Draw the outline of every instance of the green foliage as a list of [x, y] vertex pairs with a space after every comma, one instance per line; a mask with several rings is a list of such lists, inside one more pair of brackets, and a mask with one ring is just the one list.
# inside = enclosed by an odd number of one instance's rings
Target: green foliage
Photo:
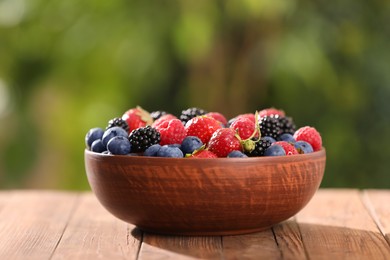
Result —
[[344, 0], [330, 3], [326, 1], [267, 1], [263, 0], [227, 1], [96, 1], [0, 0], [0, 119], [0, 188], [29, 187], [76, 189], [88, 189], [83, 163], [84, 136], [88, 129], [97, 126], [104, 127], [109, 119], [123, 114], [127, 109], [140, 105], [150, 111], [162, 109], [175, 114], [190, 106], [199, 106], [211, 111], [221, 111], [228, 117], [270, 106], [282, 108], [300, 125], [314, 125], [322, 134], [328, 157], [326, 173], [322, 185], [329, 187], [389, 188], [390, 122], [390, 62], [389, 41], [390, 5], [385, 1]]

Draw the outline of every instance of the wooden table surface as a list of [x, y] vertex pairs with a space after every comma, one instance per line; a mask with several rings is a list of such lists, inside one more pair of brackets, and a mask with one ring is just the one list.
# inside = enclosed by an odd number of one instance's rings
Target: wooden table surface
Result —
[[143, 232], [133, 226], [117, 219], [107, 212], [90, 192], [35, 191], [0, 191], [0, 259], [170, 259], [320, 259], [390, 259], [390, 190], [321, 189], [304, 209], [291, 219], [262, 232], [235, 236], [190, 237], [157, 235]]

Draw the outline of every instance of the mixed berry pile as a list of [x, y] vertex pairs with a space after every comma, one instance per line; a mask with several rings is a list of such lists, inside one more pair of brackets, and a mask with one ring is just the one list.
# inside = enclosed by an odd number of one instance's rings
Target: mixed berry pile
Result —
[[187, 158], [247, 157], [270, 156], [281, 156], [310, 153], [322, 149], [322, 137], [314, 127], [306, 126], [297, 129], [293, 119], [287, 116], [283, 110], [272, 108], [263, 109], [254, 113], [241, 114], [228, 121], [223, 114], [216, 112], [208, 112], [202, 109], [194, 107], [183, 110], [178, 117], [165, 111], [155, 111], [150, 113], [138, 106], [125, 112], [122, 117], [112, 118], [104, 130], [98, 127], [90, 129], [85, 138], [87, 148], [93, 152], [120, 155], [127, 155]]

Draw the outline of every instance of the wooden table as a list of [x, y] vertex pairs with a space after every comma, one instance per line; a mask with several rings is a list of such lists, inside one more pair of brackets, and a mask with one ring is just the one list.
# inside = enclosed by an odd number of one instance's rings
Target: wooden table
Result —
[[390, 190], [355, 190], [321, 189], [304, 209], [291, 219], [262, 232], [236, 236], [190, 237], [157, 235], [146, 233], [113, 217], [100, 205], [92, 193], [88, 192], [36, 191], [0, 191], [0, 259], [157, 259], [186, 259], [190, 258], [213, 259], [379, 259], [390, 259]]

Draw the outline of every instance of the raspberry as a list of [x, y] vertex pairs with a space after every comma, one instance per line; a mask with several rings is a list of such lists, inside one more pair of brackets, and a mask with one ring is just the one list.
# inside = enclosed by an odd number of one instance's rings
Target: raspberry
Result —
[[320, 134], [314, 127], [306, 126], [299, 129], [294, 133], [294, 137], [296, 141], [305, 141], [309, 143], [312, 147], [314, 151], [316, 151], [321, 150], [322, 146], [322, 139]]
[[273, 145], [280, 145], [284, 150], [286, 154], [287, 155], [292, 155], [299, 154], [295, 147], [294, 146], [294, 145], [285, 141], [278, 141], [272, 144]]
[[184, 127], [182, 123], [179, 119], [172, 119], [170, 120], [166, 120], [155, 126], [156, 130], [160, 132], [160, 136], [161, 140], [160, 143], [163, 147], [163, 145], [172, 144], [180, 144], [186, 136], [186, 132]]
[[270, 116], [274, 116], [278, 115], [280, 117], [285, 117], [285, 112], [282, 110], [277, 109], [272, 107], [273, 108], [269, 108], [265, 109], [259, 111], [259, 117], [262, 118], [260, 117]]
[[209, 141], [211, 137], [214, 132], [222, 127], [220, 123], [216, 120], [213, 118], [205, 116], [200, 116], [193, 118], [188, 121], [185, 126], [186, 134], [188, 136], [196, 136], [201, 140], [203, 144], [207, 144]]
[[[236, 131], [241, 138], [242, 139], [247, 139], [253, 137], [257, 137], [259, 136], [259, 132], [257, 128], [256, 127], [255, 122], [254, 122], [250, 119], [246, 117], [238, 117], [230, 126], [230, 128]], [[251, 135], [253, 135], [255, 131], [257, 131], [254, 136]]]
[[159, 118], [155, 120], [152, 124], [152, 127], [155, 127], [165, 121], [168, 121], [172, 119], [177, 119], [177, 117], [171, 114], [166, 114], [164, 115], [163, 115]]
[[227, 121], [225, 116], [222, 114], [218, 112], [210, 112], [204, 115], [210, 117], [211, 117], [218, 121], [222, 124], [223, 127], [227, 125]]

